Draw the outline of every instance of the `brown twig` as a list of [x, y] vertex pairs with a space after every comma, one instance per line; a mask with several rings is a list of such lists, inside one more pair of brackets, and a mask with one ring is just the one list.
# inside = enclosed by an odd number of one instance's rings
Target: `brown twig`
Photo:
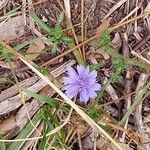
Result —
[[147, 36], [142, 39], [139, 43], [134, 46], [133, 51], [135, 51], [139, 49], [142, 45], [150, 39], [150, 32]]

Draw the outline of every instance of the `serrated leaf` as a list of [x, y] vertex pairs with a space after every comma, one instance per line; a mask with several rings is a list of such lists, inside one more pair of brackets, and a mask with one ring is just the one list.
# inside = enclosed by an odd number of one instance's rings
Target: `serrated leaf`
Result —
[[14, 49], [18, 51], [25, 47], [26, 46], [32, 43], [34, 40], [32, 39], [33, 40], [26, 41], [22, 43], [17, 45], [17, 46], [14, 47]]
[[62, 29], [60, 25], [56, 25], [54, 29], [54, 30], [53, 34], [55, 39], [58, 40], [62, 37]]
[[101, 41], [101, 45], [105, 47], [109, 47], [109, 45], [111, 41], [108, 29], [104, 29], [101, 34], [100, 41]]
[[116, 72], [121, 73], [121, 72], [125, 67], [124, 60], [120, 57], [113, 57], [112, 62], [113, 67], [115, 71]]
[[121, 81], [122, 77], [121, 75], [114, 73], [113, 72], [111, 79], [111, 83], [116, 83], [120, 81]]
[[46, 24], [44, 23], [46, 22], [42, 21], [33, 11], [29, 13], [29, 14], [40, 28], [44, 30], [46, 33], [51, 34], [52, 34], [52, 29]]
[[87, 115], [94, 119], [98, 118], [103, 114], [101, 110], [94, 105], [95, 106], [91, 106], [86, 109], [86, 113], [89, 114]]
[[64, 18], [64, 14], [65, 13], [61, 12], [57, 19], [57, 23], [59, 26], [61, 22], [62, 22]]
[[97, 70], [101, 68], [101, 67], [104, 65], [99, 63], [97, 64], [91, 64], [89, 67], [89, 69], [93, 71], [93, 70]]
[[74, 41], [72, 38], [68, 37], [64, 36], [66, 37], [62, 37], [62, 41], [68, 44], [75, 42]]
[[52, 46], [51, 52], [52, 54], [56, 54], [58, 48], [57, 45], [59, 43], [55, 42], [54, 42]]
[[50, 43], [50, 44], [54, 42], [56, 39], [52, 36], [48, 36], [48, 40]]
[[44, 75], [49, 75], [49, 71], [48, 68], [46, 68], [42, 66], [37, 66], [37, 70], [40, 72]]

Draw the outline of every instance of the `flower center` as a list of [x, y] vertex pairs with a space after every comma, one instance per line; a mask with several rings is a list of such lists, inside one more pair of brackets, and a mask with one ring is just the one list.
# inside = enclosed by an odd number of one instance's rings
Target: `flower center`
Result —
[[84, 90], [82, 89], [86, 88], [86, 84], [87, 86], [86, 82], [86, 81], [87, 80], [83, 79], [83, 77], [80, 77], [78, 83], [80, 90]]

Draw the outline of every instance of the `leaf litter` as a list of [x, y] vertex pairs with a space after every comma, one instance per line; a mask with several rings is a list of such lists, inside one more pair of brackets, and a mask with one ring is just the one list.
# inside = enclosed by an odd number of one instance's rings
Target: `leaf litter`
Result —
[[[149, 92], [149, 50], [150, 43], [149, 38], [149, 14], [137, 19], [138, 15], [149, 11], [149, 4], [146, 0], [142, 1], [104, 1], [99, 1], [95, 0], [89, 1], [83, 1], [85, 7], [81, 7], [81, 2], [77, 0], [71, 2], [65, 5], [70, 4], [69, 7], [71, 14], [71, 20], [75, 34], [74, 36], [67, 24], [68, 22], [66, 17], [62, 17], [62, 10], [59, 0], [55, 1], [41, 1], [39, 2], [27, 1], [27, 5], [22, 4], [24, 8], [20, 10], [21, 0], [6, 2], [2, 9], [1, 15], [12, 14], [5, 19], [1, 18], [0, 29], [0, 40], [5, 42], [6, 46], [1, 43], [0, 52], [0, 67], [1, 82], [0, 85], [0, 133], [4, 139], [12, 142], [6, 145], [4, 142], [0, 146], [7, 149], [25, 149], [29, 148], [42, 149], [107, 149], [116, 149], [116, 144], [119, 149], [140, 149], [149, 150], [149, 144], [150, 130], [149, 121], [149, 110], [150, 106], [149, 101], [150, 97]], [[71, 107], [45, 82], [37, 77], [33, 70], [27, 67], [15, 55], [18, 53], [7, 53], [7, 49], [17, 47], [19, 52], [24, 59], [29, 61], [36, 69], [53, 81], [58, 88], [63, 87], [62, 76], [66, 75], [66, 69], [68, 65], [74, 68], [81, 62], [85, 62], [91, 71], [96, 70], [97, 74], [97, 81], [102, 87], [97, 93], [97, 97], [88, 101], [88, 103], [79, 103], [78, 94], [73, 100], [78, 107], [82, 108], [83, 111], [97, 123], [102, 130], [110, 135], [115, 140], [115, 144], [102, 134], [97, 131], [94, 126], [89, 126], [78, 112], [72, 111]], [[81, 54], [85, 54], [85, 58], [77, 56], [83, 56], [76, 53], [69, 53], [58, 59], [56, 58], [69, 49], [75, 47], [74, 37], [81, 43], [81, 24], [84, 35], [85, 40], [96, 34], [101, 34], [101, 36], [90, 43], [84, 44], [84, 53], [81, 46]], [[132, 19], [136, 19], [130, 23], [127, 23], [119, 28], [109, 32], [108, 28], [122, 23], [126, 20]], [[80, 25], [81, 18], [81, 8], [84, 8], [84, 20]], [[29, 23], [28, 18], [29, 15], [35, 22]], [[28, 17], [21, 16], [19, 11], [23, 11], [23, 15]], [[54, 131], [51, 137], [47, 136]], [[23, 139], [28, 141], [19, 141], [19, 139]], [[34, 7], [34, 12], [29, 10]], [[30, 43], [31, 39], [35, 39]], [[56, 59], [54, 62], [50, 61]], [[66, 15], [64, 11], [63, 15]]]

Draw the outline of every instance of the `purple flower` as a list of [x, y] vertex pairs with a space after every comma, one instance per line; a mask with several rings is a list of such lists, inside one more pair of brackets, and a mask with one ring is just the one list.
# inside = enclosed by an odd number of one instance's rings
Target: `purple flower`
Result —
[[96, 91], [98, 91], [100, 89], [101, 85], [97, 83], [96, 79], [97, 75], [97, 72], [95, 70], [90, 72], [89, 68], [81, 65], [77, 65], [77, 72], [71, 67], [69, 66], [67, 69], [67, 77], [63, 77], [63, 82], [65, 86], [64, 88], [65, 92], [66, 95], [71, 99], [79, 94], [80, 101], [83, 102], [87, 103], [87, 102], [89, 99], [90, 98], [94, 99], [97, 96]]

